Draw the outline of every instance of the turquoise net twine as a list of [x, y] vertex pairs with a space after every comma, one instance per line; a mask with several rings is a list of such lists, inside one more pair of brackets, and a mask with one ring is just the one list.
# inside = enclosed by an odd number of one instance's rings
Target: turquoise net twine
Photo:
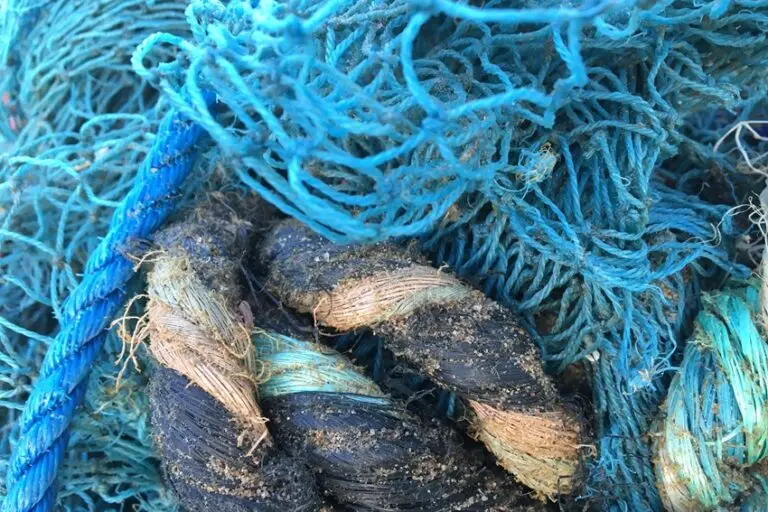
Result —
[[758, 497], [765, 494], [765, 469], [748, 469], [757, 465], [768, 456], [768, 348], [760, 321], [761, 308], [759, 279], [746, 282], [731, 282], [724, 290], [705, 296], [703, 309], [697, 317], [693, 336], [686, 347], [680, 370], [671, 384], [660, 421], [655, 449], [657, 458], [656, 471], [665, 504], [670, 511], [717, 510], [732, 505], [750, 491], [756, 494], [745, 499], [742, 510], [765, 510], [765, 501], [759, 502]]
[[[482, 5], [444, 1], [362, 0], [195, 2], [187, 10], [194, 40], [159, 34], [148, 39], [135, 54], [136, 70], [148, 81], [159, 86], [173, 105], [196, 110], [192, 117], [209, 132], [245, 184], [283, 210], [335, 241], [372, 241], [389, 237], [418, 236], [438, 263], [446, 263], [525, 316], [553, 370], [559, 371], [590, 356], [599, 450], [583, 497], [602, 509], [654, 510], [660, 508], [646, 435], [665, 391], [664, 375], [674, 369], [671, 359], [694, 309], [702, 281], [724, 270], [745, 276], [745, 268], [733, 264], [721, 237], [733, 233], [726, 206], [698, 198], [689, 173], [702, 153], [682, 149], [692, 138], [685, 121], [718, 109], [735, 109], [762, 93], [766, 83], [764, 31], [768, 2], [591, 2], [487, 2]], [[182, 57], [153, 67], [142, 62], [169, 44], [178, 48]], [[214, 119], [197, 97], [204, 90], [215, 91], [225, 114]], [[191, 99], [178, 94], [183, 85]]]
[[[3, 93], [0, 110], [5, 138], [12, 140], [30, 122], [57, 132], [75, 129], [85, 121], [96, 115], [112, 113], [144, 113], [152, 106], [158, 94], [131, 70], [130, 57], [136, 46], [149, 35], [160, 30], [175, 34], [184, 34], [188, 32], [184, 17], [184, 2], [169, 0], [151, 3], [123, 0], [116, 2], [102, 1], [46, 2], [23, 0], [9, 0], [5, 5], [0, 30], [4, 68], [0, 76], [0, 89]], [[167, 57], [168, 53], [161, 50], [157, 56]]]

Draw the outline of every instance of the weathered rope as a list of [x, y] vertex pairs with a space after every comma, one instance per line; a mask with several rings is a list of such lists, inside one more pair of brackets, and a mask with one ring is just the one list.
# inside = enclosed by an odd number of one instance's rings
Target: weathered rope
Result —
[[221, 403], [230, 414], [251, 431], [252, 441], [259, 443], [268, 435], [256, 398], [256, 362], [250, 339], [251, 322], [247, 312], [238, 311], [240, 295], [238, 284], [238, 257], [242, 255], [243, 235], [248, 228], [244, 222], [198, 212], [190, 220], [174, 224], [156, 235], [155, 242], [161, 253], [154, 258], [152, 271], [148, 274], [147, 293], [150, 299], [147, 306], [146, 323], [138, 327], [151, 337], [150, 352], [161, 365], [171, 368], [183, 375]]
[[267, 286], [289, 306], [314, 315], [317, 322], [343, 331], [370, 325], [383, 337], [391, 350], [443, 386], [464, 397], [473, 413], [472, 431], [498, 458], [500, 463], [519, 480], [543, 496], [553, 499], [578, 487], [579, 449], [583, 435], [577, 414], [561, 402], [552, 383], [542, 370], [536, 347], [509, 311], [464, 285], [450, 275], [425, 265], [422, 258], [395, 245], [382, 243], [370, 246], [335, 245], [296, 221], [288, 220], [273, 228], [264, 245], [263, 260], [270, 268]]
[[[759, 321], [761, 312], [760, 282], [755, 278], [748, 282], [732, 282], [722, 290], [706, 296], [704, 310], [697, 315], [694, 335], [688, 342], [680, 369], [670, 387], [658, 425], [655, 442], [657, 484], [666, 507], [673, 512], [719, 510], [734, 504], [745, 493], [765, 485], [766, 469], [756, 467], [768, 457], [768, 344]], [[746, 510], [765, 510], [765, 501], [758, 507]]]
[[[129, 240], [144, 238], [153, 232], [174, 209], [181, 184], [190, 171], [195, 160], [197, 143], [204, 131], [180, 112], [172, 111], [164, 118], [151, 151], [143, 163], [135, 184], [114, 214], [109, 231], [90, 257], [82, 280], [64, 304], [59, 322], [61, 329], [47, 353], [33, 392], [27, 402], [21, 421], [21, 433], [9, 464], [6, 479], [7, 495], [1, 507], [4, 512], [37, 510], [44, 511], [52, 510], [55, 499], [55, 477], [68, 440], [68, 430], [75, 408], [81, 403], [91, 365], [98, 354], [105, 337], [105, 332], [124, 300], [124, 286], [133, 274], [133, 264], [123, 253]], [[205, 97], [209, 106], [214, 102], [213, 94]]]
[[323, 505], [312, 476], [302, 463], [279, 450], [270, 436], [256, 398], [256, 359], [250, 336], [252, 321], [247, 304], [240, 308], [239, 265], [247, 240], [248, 224], [223, 207], [194, 211], [186, 218], [161, 231], [155, 238], [157, 248], [147, 280], [148, 310], [135, 329], [133, 345], [150, 337], [150, 351], [159, 365], [151, 379], [152, 424], [167, 480], [185, 508], [194, 512], [266, 510], [278, 512], [286, 510], [315, 512]]
[[154, 439], [164, 463], [166, 481], [186, 510], [192, 512], [284, 512], [289, 510], [299, 512], [317, 512], [325, 509], [311, 473], [304, 465], [290, 458], [270, 444], [260, 445], [254, 452], [239, 442], [242, 432], [238, 427], [237, 421], [221, 403], [182, 375], [169, 368], [160, 366], [154, 370], [149, 389]]
[[408, 411], [397, 401], [381, 393], [378, 387], [351, 365], [346, 358], [327, 348], [278, 333], [287, 329], [283, 326], [272, 324], [277, 330], [257, 330], [253, 336], [260, 359], [271, 377], [259, 386], [262, 404], [277, 442], [292, 454], [305, 460], [314, 471], [322, 488], [340, 502], [355, 509], [370, 510], [420, 510], [437, 512], [452, 510], [528, 510], [539, 508], [523, 500], [523, 490], [510, 482], [504, 475], [485, 467], [483, 454], [465, 447], [456, 432], [436, 421], [427, 423]]
[[[766, 84], [765, 18], [768, 5], [764, 0], [511, 2], [493, 0], [474, 5], [451, 1], [395, 0], [283, 0], [269, 1], [232, 0], [224, 4], [195, 0], [190, 9], [194, 41], [159, 35], [142, 48], [146, 55], [173, 44], [185, 55], [167, 66], [151, 68], [168, 80], [166, 90], [173, 92], [179, 83], [216, 88], [231, 115], [214, 119], [203, 111], [196, 117], [233, 160], [243, 182], [284, 211], [337, 242], [379, 241], [389, 236], [425, 235], [425, 249], [464, 278], [471, 278], [491, 296], [519, 312], [533, 332], [538, 321], [547, 328], [537, 332], [545, 361], [559, 371], [595, 353], [592, 376], [598, 450], [585, 494], [606, 509], [646, 511], [660, 508], [646, 434], [663, 398], [673, 355], [697, 297], [700, 278], [717, 268], [746, 275], [727, 255], [728, 244], [713, 244], [715, 224], [727, 236], [729, 223], [720, 223], [727, 208], [704, 201], [684, 172], [692, 163], [683, 146], [690, 144], [690, 118], [705, 111], [730, 110], [757, 96]], [[674, 305], [659, 291], [665, 287], [681, 299]], [[710, 163], [703, 163], [699, 176], [712, 177]], [[692, 275], [684, 285], [681, 273], [684, 267]]]
[[[266, 328], [256, 328], [251, 345], [250, 328], [254, 319], [247, 304], [240, 301], [239, 271], [248, 225], [221, 207], [217, 213], [199, 210], [159, 233], [146, 293], [149, 297], [146, 317], [137, 325], [136, 338], [151, 338], [150, 351], [161, 366], [152, 377], [151, 389], [153, 422], [168, 481], [188, 510], [315, 510], [322, 501], [315, 489], [315, 476], [326, 495], [342, 506], [364, 510], [511, 510], [523, 493], [503, 475], [484, 466], [482, 453], [466, 449], [456, 432], [438, 423], [427, 425], [385, 394], [339, 354], [276, 332], [289, 332], [276, 309], [255, 297], [255, 321]], [[270, 419], [268, 433], [256, 399], [256, 381], [260, 398]]]
[[374, 381], [393, 395], [410, 403], [424, 414], [436, 417], [460, 420], [465, 416], [465, 405], [449, 390], [441, 388], [426, 376], [420, 373], [415, 369], [402, 364], [392, 352], [386, 349], [382, 341], [369, 330], [362, 330], [324, 338], [323, 342], [352, 359], [357, 364], [364, 368]]

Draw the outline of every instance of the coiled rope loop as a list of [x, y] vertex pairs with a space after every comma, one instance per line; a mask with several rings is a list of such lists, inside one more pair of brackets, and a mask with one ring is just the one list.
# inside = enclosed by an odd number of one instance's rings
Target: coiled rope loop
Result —
[[[482, 453], [464, 446], [456, 432], [436, 422], [428, 425], [389, 397], [338, 353], [288, 335], [293, 324], [262, 296], [251, 297], [251, 308], [242, 299], [239, 270], [247, 242], [247, 224], [224, 208], [198, 209], [154, 237], [158, 246], [148, 278], [148, 312], [138, 324], [135, 336], [151, 338], [150, 352], [158, 363], [151, 384], [152, 421], [168, 482], [186, 509], [193, 511], [318, 511], [328, 497], [343, 507], [357, 510], [422, 511], [475, 510], [507, 510], [522, 499], [522, 491], [500, 472], [484, 466]], [[261, 404], [256, 403], [256, 384]], [[261, 405], [270, 421], [266, 424]]]

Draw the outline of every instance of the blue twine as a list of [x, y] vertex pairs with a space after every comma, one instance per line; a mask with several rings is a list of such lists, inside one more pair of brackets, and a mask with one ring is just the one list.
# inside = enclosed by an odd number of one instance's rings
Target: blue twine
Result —
[[[135, 173], [151, 144], [146, 135], [155, 129], [154, 121], [138, 115], [95, 116], [80, 132], [56, 134], [45, 143], [35, 139], [8, 156], [8, 164], [2, 167], [3, 182], [0, 186], [0, 203], [6, 210], [0, 213], [0, 276], [2, 295], [0, 326], [0, 413], [3, 419], [0, 434], [0, 474], [6, 476], [12, 447], [17, 446], [20, 427], [18, 423], [46, 350], [54, 340], [57, 318], [61, 318], [63, 298], [79, 283], [83, 263], [99, 242], [97, 235], [107, 232], [110, 214], [131, 188]], [[173, 510], [173, 499], [163, 488], [155, 463], [148, 427], [146, 398], [141, 395], [145, 379], [124, 377], [119, 394], [115, 395], [114, 368], [110, 354], [108, 363], [98, 364], [92, 372], [86, 400], [86, 413], [75, 413], [69, 452], [63, 457], [57, 511], [104, 510], [105, 504], [129, 501], [153, 510]], [[121, 350], [113, 335], [106, 351], [116, 356]], [[82, 143], [87, 140], [93, 151], [84, 151]], [[97, 486], [93, 480], [93, 474], [102, 475]], [[140, 248], [129, 247], [129, 252], [139, 252]], [[103, 462], [105, 457], [111, 461], [107, 467]]]
[[[231, 130], [202, 111], [196, 117], [230, 155], [243, 160], [239, 172], [244, 181], [282, 209], [336, 241], [380, 240], [387, 237], [420, 234], [443, 217], [462, 194], [481, 188], [509, 165], [504, 156], [521, 141], [536, 148], [543, 144], [524, 132], [503, 139], [504, 128], [527, 121], [546, 129], [541, 135], [551, 136], [555, 112], [570, 109], [582, 125], [572, 137], [611, 127], [639, 137], [627, 163], [635, 168], [640, 162], [648, 173], [660, 157], [674, 152], [669, 139], [678, 137], [679, 112], [694, 111], [712, 103], [734, 106], [739, 100], [738, 85], [759, 84], [762, 74], [744, 69], [735, 74], [729, 55], [732, 47], [762, 42], [761, 13], [716, 19], [705, 39], [714, 43], [712, 49], [684, 45], [677, 40], [705, 38], [694, 22], [723, 8], [712, 4], [680, 9], [668, 2], [656, 2], [645, 10], [630, 2], [618, 3], [589, 2], [577, 9], [500, 9], [494, 1], [482, 9], [456, 5], [451, 2], [430, 2], [425, 13], [455, 15], [462, 23], [441, 23], [433, 16], [427, 35], [416, 35], [430, 16], [410, 11], [406, 2], [292, 2], [291, 12], [307, 12], [303, 21], [279, 5], [232, 2], [222, 9], [197, 0], [189, 10], [197, 45], [162, 33], [146, 41], [139, 52], [144, 57], [161, 45], [176, 45], [188, 57], [189, 65], [151, 70], [170, 78], [165, 92], [172, 95], [178, 83], [184, 81], [190, 90], [205, 82], [218, 92], [243, 129]], [[633, 94], [639, 80], [588, 62], [623, 37], [636, 37], [638, 50], [628, 55], [638, 63], [654, 50], [657, 67], [647, 70], [652, 104]], [[612, 116], [604, 121], [605, 111], [579, 112], [580, 106], [589, 101], [614, 101], [644, 121]], [[671, 26], [669, 39], [654, 49], [653, 30]], [[520, 73], [518, 63], [533, 66], [524, 50], [534, 52], [542, 68]], [[533, 18], [544, 27], [529, 31], [517, 27]], [[551, 43], [555, 51], [539, 60], [539, 49]], [[404, 84], [397, 83], [390, 74], [401, 67]], [[430, 54], [414, 57], [413, 47], [424, 53], [430, 45], [436, 47]], [[491, 52], [507, 51], [511, 59], [493, 58]], [[593, 23], [591, 38], [584, 38], [586, 21]], [[659, 146], [648, 152], [642, 137]], [[644, 39], [634, 33], [644, 27], [650, 31]], [[737, 23], [749, 23], [749, 30], [736, 31]], [[512, 49], [513, 40], [524, 46], [517, 54]], [[531, 84], [520, 88], [510, 79]], [[714, 83], [707, 73], [721, 75]], [[358, 138], [376, 138], [373, 145]], [[677, 72], [678, 60], [687, 71]], [[334, 31], [323, 24], [332, 19]], [[585, 85], [578, 97], [570, 94]], [[484, 69], [474, 74], [475, 62]], [[149, 68], [138, 70], [149, 78]], [[273, 109], [287, 113], [278, 118]], [[472, 92], [459, 85], [464, 80]], [[503, 157], [493, 162], [494, 152]]]
[[[70, 428], [69, 456], [65, 457], [59, 470], [56, 510], [79, 512], [134, 507], [138, 509], [171, 512], [177, 509], [176, 500], [171, 491], [162, 484], [162, 477], [151, 429], [149, 397], [144, 392], [147, 385], [147, 376], [133, 372], [124, 374], [118, 391], [116, 390], [114, 361], [110, 358], [103, 358], [92, 367], [83, 410], [76, 412]], [[119, 352], [119, 341], [107, 339], [105, 352], [111, 353]], [[149, 362], [141, 358], [142, 368]]]
[[381, 393], [374, 383], [354, 368], [344, 356], [330, 351], [323, 353], [318, 346], [280, 334], [256, 329], [252, 337], [256, 350], [257, 360], [264, 364], [268, 371], [269, 378], [264, 382], [259, 384], [259, 394], [262, 399], [289, 394], [309, 392], [314, 393], [346, 393], [360, 395], [358, 399], [381, 404], [391, 404], [391, 399]]
[[[52, 510], [55, 497], [54, 480], [69, 437], [69, 428], [75, 408], [82, 402], [90, 367], [98, 354], [106, 336], [105, 330], [118, 311], [125, 297], [124, 287], [133, 273], [133, 264], [124, 252], [130, 240], [145, 237], [153, 232], [175, 208], [179, 194], [179, 188], [194, 164], [197, 144], [204, 131], [184, 114], [172, 111], [164, 117], [151, 151], [143, 163], [134, 185], [114, 214], [109, 232], [89, 258], [82, 280], [63, 305], [59, 322], [61, 329], [46, 353], [37, 382], [28, 400], [20, 423], [21, 433], [9, 463], [6, 481], [8, 493], [2, 505], [4, 511]], [[215, 97], [208, 93], [204, 100], [211, 106]]]
[[[0, 474], [9, 474], [11, 447], [17, 446], [21, 428], [19, 420], [46, 350], [53, 342], [57, 319], [64, 319], [63, 300], [79, 283], [85, 263], [109, 227], [109, 218], [132, 187], [139, 166], [152, 145], [152, 134], [167, 107], [157, 103], [158, 94], [131, 71], [130, 52], [150, 33], [160, 29], [181, 35], [189, 33], [184, 18], [184, 4], [173, 0], [138, 2], [9, 0], [0, 11], [0, 129], [5, 140], [0, 141], [0, 275], [3, 293], [0, 302], [0, 383], [0, 414], [3, 418], [0, 436]], [[161, 486], [146, 428], [146, 406], [141, 407], [141, 379], [124, 377], [121, 392], [115, 395], [111, 387], [114, 371], [110, 365], [98, 364], [85, 394], [88, 413], [75, 415], [70, 453], [62, 454], [57, 510], [103, 510], [110, 502], [173, 510], [173, 498]], [[120, 346], [114, 339], [106, 343], [110, 354], [118, 354]], [[157, 59], [172, 59], [172, 54], [160, 50]], [[142, 248], [131, 245], [126, 252], [140, 252]], [[94, 473], [101, 474], [98, 485], [93, 482]], [[106, 456], [111, 462], [108, 468], [101, 462]]]

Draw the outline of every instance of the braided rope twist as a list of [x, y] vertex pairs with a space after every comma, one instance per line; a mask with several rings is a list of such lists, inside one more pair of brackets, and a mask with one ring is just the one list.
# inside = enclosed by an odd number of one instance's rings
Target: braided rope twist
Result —
[[537, 349], [528, 333], [521, 328], [514, 314], [449, 274], [434, 268], [417, 252], [391, 243], [368, 245], [333, 244], [293, 218], [275, 225], [266, 237], [261, 253], [262, 263], [268, 270], [265, 287], [286, 305], [302, 313], [312, 314], [316, 323], [345, 333], [363, 327], [373, 328], [392, 352], [413, 368], [464, 399], [468, 407], [467, 419], [471, 433], [497, 457], [497, 461], [521, 483], [534, 490], [542, 501], [564, 498], [581, 488], [582, 476], [580, 447], [587, 434], [581, 423], [578, 410], [559, 398], [556, 388], [542, 368]]
[[[89, 259], [82, 280], [65, 303], [59, 323], [61, 328], [44, 359], [38, 380], [22, 414], [19, 438], [12, 455], [7, 472], [7, 495], [2, 505], [2, 512], [48, 511], [53, 509], [55, 498], [54, 482], [67, 445], [69, 427], [75, 410], [84, 398], [89, 370], [104, 342], [108, 326], [118, 311], [125, 297], [124, 286], [133, 274], [133, 264], [123, 253], [128, 240], [146, 237], [156, 230], [175, 209], [181, 185], [193, 167], [196, 157], [196, 146], [205, 131], [180, 111], [171, 111], [164, 117], [151, 150], [145, 158], [133, 187], [114, 214], [109, 231]], [[204, 94], [207, 106], [213, 105], [215, 94]]]

